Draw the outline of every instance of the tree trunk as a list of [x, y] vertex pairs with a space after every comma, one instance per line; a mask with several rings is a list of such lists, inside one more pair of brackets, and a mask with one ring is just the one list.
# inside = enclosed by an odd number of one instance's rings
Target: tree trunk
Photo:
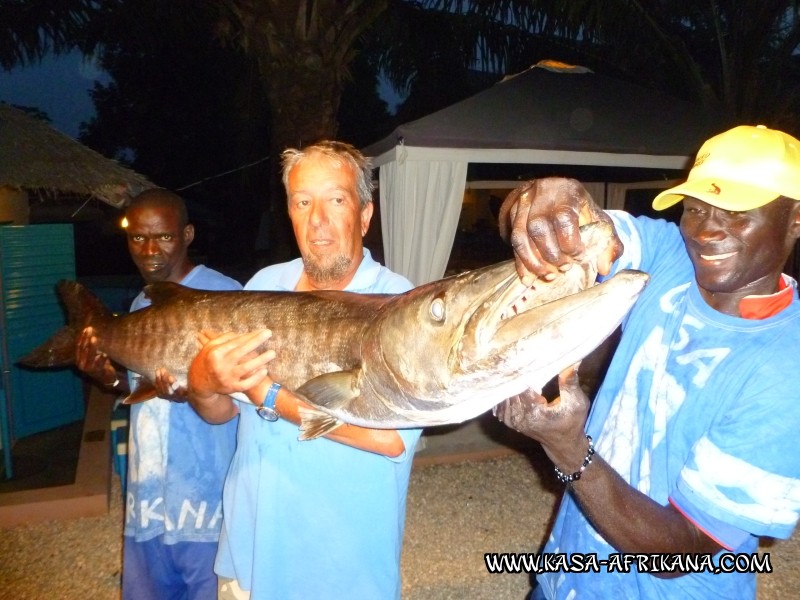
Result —
[[225, 3], [230, 12], [227, 20], [222, 23], [223, 35], [239, 41], [245, 51], [256, 59], [262, 81], [271, 109], [271, 131], [272, 181], [266, 217], [269, 221], [271, 260], [284, 260], [296, 254], [296, 246], [287, 215], [285, 195], [280, 179], [280, 154], [286, 147], [299, 147], [324, 139], [335, 138], [337, 131], [337, 115], [347, 66], [353, 57], [352, 47], [356, 39], [386, 9], [388, 0], [283, 0], [279, 2], [265, 2], [261, 0], [231, 0]]

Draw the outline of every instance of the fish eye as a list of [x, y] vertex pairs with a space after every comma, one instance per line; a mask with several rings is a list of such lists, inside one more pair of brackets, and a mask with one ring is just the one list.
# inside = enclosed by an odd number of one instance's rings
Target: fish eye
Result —
[[432, 302], [430, 306], [430, 313], [432, 318], [437, 321], [443, 321], [445, 318], [445, 304], [443, 298], [435, 298]]

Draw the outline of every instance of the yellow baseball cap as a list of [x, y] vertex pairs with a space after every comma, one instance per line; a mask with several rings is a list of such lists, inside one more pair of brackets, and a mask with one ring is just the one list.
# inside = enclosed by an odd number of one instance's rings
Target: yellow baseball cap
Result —
[[663, 210], [690, 196], [722, 209], [734, 211], [744, 211], [762, 207], [782, 195], [800, 201], [800, 141], [783, 132], [759, 126], [738, 126], [711, 138], [702, 145], [686, 182], [661, 193], [653, 200], [653, 209]]

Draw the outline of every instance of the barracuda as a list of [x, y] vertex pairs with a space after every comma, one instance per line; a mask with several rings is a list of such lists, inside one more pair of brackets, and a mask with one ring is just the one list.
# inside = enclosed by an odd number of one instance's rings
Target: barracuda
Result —
[[582, 359], [616, 329], [648, 282], [647, 274], [625, 270], [599, 285], [591, 285], [596, 276], [596, 260], [607, 246], [611, 235], [610, 224], [593, 224], [580, 231], [587, 250], [585, 260], [551, 282], [536, 281], [532, 287], [522, 284], [511, 260], [423, 285], [399, 295], [358, 294], [339, 291], [305, 292], [201, 291], [166, 282], [146, 286], [152, 306], [117, 318], [81, 284], [68, 281], [59, 282], [58, 291], [68, 313], [68, 325], [18, 362], [33, 368], [73, 365], [76, 338], [87, 325], [95, 328], [98, 349], [117, 363], [143, 376], [144, 380], [127, 401], [139, 401], [155, 396], [153, 384], [156, 368], [165, 367], [184, 386], [188, 368], [197, 351], [196, 334], [202, 330], [244, 332], [269, 328], [273, 335], [265, 345], [278, 355], [269, 365], [270, 376], [305, 399], [314, 408], [302, 411], [301, 439], [314, 439], [345, 422], [373, 428], [424, 427], [461, 422], [485, 412], [506, 398], [531, 387], [539, 389], [560, 371]]

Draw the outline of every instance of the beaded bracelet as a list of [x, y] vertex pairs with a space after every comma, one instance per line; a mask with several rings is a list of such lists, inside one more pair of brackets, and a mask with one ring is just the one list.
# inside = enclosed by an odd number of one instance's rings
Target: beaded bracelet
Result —
[[595, 452], [591, 436], [586, 433], [586, 437], [589, 443], [587, 454], [579, 470], [570, 475], [568, 475], [563, 472], [556, 466], [554, 466], [555, 472], [558, 479], [561, 483], [569, 484], [580, 479], [582, 474], [584, 471], [592, 461]]

